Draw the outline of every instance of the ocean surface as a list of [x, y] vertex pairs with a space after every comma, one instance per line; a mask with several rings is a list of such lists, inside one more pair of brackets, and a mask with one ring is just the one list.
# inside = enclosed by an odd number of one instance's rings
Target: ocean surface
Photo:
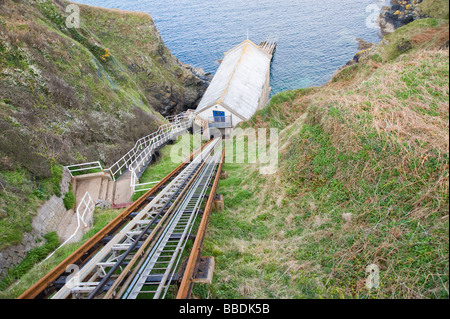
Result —
[[358, 49], [357, 37], [369, 42], [380, 42], [379, 29], [375, 27], [373, 22], [377, 12], [386, 1], [374, 0], [330, 0], [326, 1], [308, 0], [74, 0], [79, 3], [109, 8], [116, 8], [124, 10], [147, 12], [152, 16], [165, 44], [179, 60], [214, 74], [224, 53], [247, 38], [258, 44], [265, 39], [276, 39], [278, 43], [271, 69], [271, 77], [272, 95], [281, 91], [321, 85], [329, 81], [337, 69], [352, 59]]

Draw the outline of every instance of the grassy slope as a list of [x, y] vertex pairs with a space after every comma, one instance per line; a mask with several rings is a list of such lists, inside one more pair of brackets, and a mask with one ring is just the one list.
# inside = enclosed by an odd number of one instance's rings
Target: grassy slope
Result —
[[[21, 270], [23, 262], [19, 267], [11, 269], [8, 275], [0, 283], [0, 299], [14, 299], [18, 297], [32, 285], [48, 273], [61, 262], [69, 256], [84, 243], [103, 228], [117, 216], [118, 212], [117, 210], [107, 209], [99, 209], [97, 208], [94, 214], [94, 221], [93, 226], [83, 237], [80, 242], [67, 245], [57, 250], [52, 257], [47, 260], [40, 262], [42, 260], [31, 260], [34, 266], [25, 273], [15, 273]], [[42, 257], [44, 258], [49, 254], [48, 250]], [[21, 280], [16, 280], [18, 275]]]
[[[231, 176], [219, 183], [219, 192], [225, 196], [225, 211], [212, 214], [203, 254], [216, 257], [216, 269], [213, 283], [210, 287], [197, 285], [194, 290], [197, 297], [206, 298], [448, 298], [449, 274], [448, 173], [449, 165], [448, 152], [449, 50], [441, 47], [448, 37], [448, 21], [429, 19], [411, 23], [390, 36], [374, 51], [368, 53], [360, 63], [339, 71], [331, 82], [322, 87], [281, 93], [273, 98], [270, 105], [256, 115], [248, 124], [257, 127], [280, 127], [280, 169], [278, 174], [268, 177], [259, 174], [257, 165], [226, 164], [224, 168]], [[381, 287], [370, 291], [365, 287], [366, 267], [371, 264], [379, 265]], [[410, 44], [407, 49], [403, 49], [406, 42]]]
[[[26, 269], [26, 272], [19, 272], [24, 266], [13, 268], [4, 280], [0, 281], [0, 299], [5, 298], [9, 299], [16, 298], [33, 284], [61, 262], [90, 238], [108, 224], [111, 220], [115, 218], [119, 212], [118, 210], [106, 209], [99, 209], [97, 208], [94, 215], [94, 226], [85, 234], [80, 242], [68, 245], [59, 250], [48, 260], [38, 264], [31, 269]], [[189, 134], [183, 134], [174, 144], [164, 146], [160, 151], [160, 157], [147, 168], [140, 180], [141, 183], [156, 181], [162, 179], [174, 169], [194, 150], [198, 149], [200, 140]], [[135, 194], [135, 200], [143, 195], [140, 191]], [[15, 280], [20, 277], [20, 282]]]
[[444, 19], [449, 19], [449, 0], [423, 0], [423, 2], [418, 5], [419, 9], [419, 12], [423, 15], [427, 17], [437, 18]]
[[34, 0], [20, 1], [4, 0], [0, 7], [0, 132], [0, 249], [20, 242], [24, 232], [31, 232], [31, 221], [39, 206], [53, 194], [61, 196], [58, 183], [61, 179], [61, 166], [86, 161], [102, 161], [107, 167], [134, 146], [136, 140], [156, 129], [161, 116], [155, 109], [159, 106], [167, 104], [176, 106], [186, 100], [183, 94], [195, 97], [198, 80], [177, 62], [164, 45], [158, 31], [149, 15], [81, 6], [81, 29], [66, 29], [64, 8], [50, 0]]

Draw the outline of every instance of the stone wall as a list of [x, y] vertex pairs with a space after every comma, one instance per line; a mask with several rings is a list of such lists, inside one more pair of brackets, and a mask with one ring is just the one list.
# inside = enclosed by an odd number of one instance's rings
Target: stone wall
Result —
[[57, 232], [60, 239], [63, 239], [65, 234], [67, 225], [71, 223], [72, 218], [74, 214], [73, 210], [66, 211], [63, 200], [64, 194], [68, 192], [71, 179], [70, 174], [64, 170], [63, 176], [62, 177], [61, 188], [62, 197], [57, 197], [55, 194], [38, 209], [37, 214], [34, 218], [32, 223], [33, 229], [30, 233], [25, 233], [22, 241], [20, 244], [9, 247], [0, 252], [0, 278], [6, 275], [8, 269], [20, 263], [26, 256], [28, 251], [45, 243], [44, 235], [55, 230]]
[[4, 277], [7, 273], [8, 269], [20, 263], [25, 257], [28, 251], [43, 244], [45, 241], [37, 231], [33, 231], [32, 233], [26, 233], [23, 240], [20, 244], [13, 246], [7, 248], [0, 252], [0, 278]]

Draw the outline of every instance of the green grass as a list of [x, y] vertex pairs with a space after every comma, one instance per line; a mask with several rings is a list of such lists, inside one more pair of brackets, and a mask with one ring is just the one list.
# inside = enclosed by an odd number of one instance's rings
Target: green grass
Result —
[[[429, 159], [419, 167], [413, 168], [424, 173], [417, 175], [412, 172], [404, 172], [397, 159], [402, 158], [402, 148], [375, 134], [361, 135], [361, 142], [366, 148], [356, 153], [336, 148], [330, 136], [319, 126], [305, 124], [283, 157], [280, 172], [282, 184], [274, 185], [274, 179], [261, 177], [256, 167], [249, 164], [225, 164], [224, 169], [229, 175], [228, 179], [220, 181], [218, 192], [225, 197], [225, 211], [212, 213], [202, 255], [215, 257], [216, 267], [212, 286], [194, 285], [194, 296], [201, 298], [417, 298], [448, 298], [448, 243], [441, 238], [448, 238], [448, 219], [443, 221], [448, 194], [436, 199], [424, 200], [421, 193], [442, 175], [441, 167], [448, 167], [448, 157], [429, 154]], [[368, 292], [364, 284], [366, 266], [372, 263], [378, 264], [381, 268], [382, 288]], [[352, 221], [348, 222], [343, 218], [344, 214], [352, 214]], [[412, 213], [422, 211], [423, 217], [411, 217]]]
[[[258, 165], [225, 163], [224, 168], [230, 178], [220, 181], [218, 193], [224, 195], [225, 211], [212, 213], [202, 254], [216, 258], [216, 269], [211, 286], [194, 286], [194, 296], [201, 298], [354, 298], [359, 299], [382, 298], [448, 298], [449, 276], [448, 176], [449, 172], [448, 133], [448, 49], [442, 50], [435, 34], [446, 25], [442, 21], [426, 19], [403, 28], [390, 37], [392, 46], [381, 44], [378, 53], [354, 66], [342, 69], [328, 85], [307, 91], [287, 92], [276, 97], [245, 126], [280, 128], [280, 170], [275, 176], [260, 176]], [[375, 263], [380, 269], [380, 288], [370, 290], [366, 288], [366, 267]], [[418, 33], [421, 43], [404, 52], [394, 52], [403, 38], [410, 42]], [[283, 114], [298, 114], [289, 118]]]
[[46, 241], [44, 244], [36, 248], [31, 249], [27, 254], [24, 260], [20, 264], [9, 269], [4, 279], [0, 281], [0, 292], [3, 291], [10, 285], [18, 279], [25, 275], [27, 272], [44, 259], [60, 245], [60, 243], [56, 232], [52, 232], [43, 236]]
[[302, 96], [306, 96], [317, 88], [306, 88], [304, 89], [300, 89], [282, 92], [276, 94], [270, 99], [269, 104], [255, 114], [249, 121], [242, 124], [243, 129], [250, 126], [269, 126], [274, 128], [283, 129], [294, 119], [298, 118], [301, 114], [301, 109], [299, 109], [298, 101]]
[[[400, 288], [401, 282], [413, 285], [419, 282], [437, 288], [438, 293], [427, 292], [426, 297], [448, 297], [439, 280], [448, 283], [448, 275], [444, 275], [447, 264], [441, 253], [447, 251], [449, 247], [432, 232], [445, 233], [448, 222], [441, 223], [441, 219], [446, 212], [441, 203], [449, 200], [445, 196], [420, 203], [426, 217], [414, 219], [410, 217], [411, 212], [418, 209], [417, 203], [424, 200], [421, 196], [421, 190], [432, 187], [432, 181], [436, 181], [442, 173], [442, 167], [448, 167], [448, 157], [431, 156], [420, 169], [423, 173], [418, 175], [404, 170], [395, 159], [401, 156], [401, 148], [391, 144], [375, 135], [371, 135], [370, 140], [362, 137], [362, 143], [368, 145], [367, 150], [360, 154], [339, 153], [331, 144], [330, 137], [317, 126], [313, 127], [306, 125], [302, 131], [303, 135], [297, 141], [283, 162], [288, 163], [288, 169], [283, 170], [289, 184], [296, 186], [296, 191], [290, 196], [299, 212], [304, 212], [303, 222], [307, 224], [312, 218], [325, 219], [325, 223], [319, 226], [325, 230], [333, 229], [333, 236], [320, 237], [314, 241], [306, 242], [296, 256], [298, 260], [305, 262], [313, 260], [326, 270], [324, 275], [332, 275], [338, 287], [346, 287], [347, 292], [364, 299], [372, 296], [358, 286], [358, 281], [364, 278], [364, 267], [370, 260], [383, 265], [382, 280], [386, 287], [377, 293], [377, 297], [395, 297], [398, 292], [390, 292], [389, 288], [394, 287]], [[350, 213], [356, 218], [352, 227], [344, 222], [343, 213]], [[365, 250], [356, 256], [350, 253], [356, 244]], [[315, 213], [308, 211], [308, 205], [312, 201], [318, 206]], [[403, 235], [394, 238], [392, 232], [396, 228]], [[299, 171], [292, 163], [303, 163], [303, 169]], [[371, 174], [365, 173], [368, 163], [373, 170]], [[439, 268], [437, 277], [429, 276]], [[420, 267], [423, 271], [415, 273], [411, 271]], [[362, 179], [356, 181], [354, 176], [366, 176]], [[305, 159], [305, 154], [312, 157], [310, 160]], [[414, 263], [404, 263], [407, 259]], [[418, 250], [424, 251], [418, 255]], [[298, 196], [305, 193], [310, 195]]]
[[445, 19], [449, 19], [449, 1], [447, 0], [423, 0], [423, 2], [419, 4], [419, 6], [421, 13], [429, 17], [434, 18]]
[[0, 294], [0, 299], [9, 299], [16, 298], [20, 295], [70, 255], [95, 234], [97, 233], [116, 217], [121, 211], [109, 209], [100, 209], [96, 208], [94, 215], [94, 222], [92, 228], [85, 233], [79, 243], [69, 244], [56, 251], [48, 260], [38, 263], [38, 261], [45, 258], [59, 246], [58, 238], [55, 233], [51, 233], [46, 236], [47, 240], [47, 244], [45, 244], [29, 254], [30, 256], [21, 264], [17, 267], [10, 270], [11, 275], [2, 281], [3, 285]]
[[[420, 19], [412, 22], [396, 30], [396, 32], [390, 34], [385, 37], [384, 42], [386, 43], [379, 47], [377, 55], [378, 55], [377, 60], [380, 56], [385, 61], [393, 61], [402, 54], [414, 49], [420, 44], [415, 44], [412, 40], [414, 36], [421, 33], [429, 30], [432, 28], [437, 28], [443, 25], [448, 24], [448, 20], [445, 20], [433, 18], [428, 18], [426, 19]], [[430, 41], [431, 45], [432, 41]]]
[[76, 199], [74, 194], [73, 191], [69, 190], [65, 195], [63, 199], [64, 205], [67, 210], [73, 209], [75, 206]]
[[0, 171], [0, 178], [5, 189], [0, 189], [0, 248], [5, 248], [21, 242], [24, 232], [28, 232], [32, 230], [32, 218], [36, 215], [38, 207], [46, 200], [48, 200], [52, 195], [61, 196], [60, 185], [62, 174], [62, 166], [56, 165], [51, 167], [52, 176], [48, 178], [33, 178], [31, 174], [25, 169], [16, 169], [12, 171]]
[[[151, 162], [139, 180], [140, 183], [147, 183], [160, 181], [172, 171], [181, 164], [182, 160], [189, 156], [194, 151], [200, 147], [200, 141], [198, 140], [199, 136], [193, 136], [188, 134], [184, 134], [177, 139], [174, 144], [165, 146], [160, 150], [160, 154], [155, 162]], [[133, 195], [132, 200], [135, 201], [147, 191], [138, 191]], [[147, 186], [152, 187], [153, 185]]]

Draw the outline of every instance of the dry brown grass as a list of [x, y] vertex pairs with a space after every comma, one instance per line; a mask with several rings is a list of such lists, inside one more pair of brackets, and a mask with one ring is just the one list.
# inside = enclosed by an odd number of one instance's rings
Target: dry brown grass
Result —
[[414, 35], [411, 40], [414, 45], [416, 46], [425, 45], [429, 47], [430, 43], [434, 46], [439, 48], [448, 47], [449, 37], [449, 25], [448, 23], [436, 28], [430, 28], [421, 33]]

